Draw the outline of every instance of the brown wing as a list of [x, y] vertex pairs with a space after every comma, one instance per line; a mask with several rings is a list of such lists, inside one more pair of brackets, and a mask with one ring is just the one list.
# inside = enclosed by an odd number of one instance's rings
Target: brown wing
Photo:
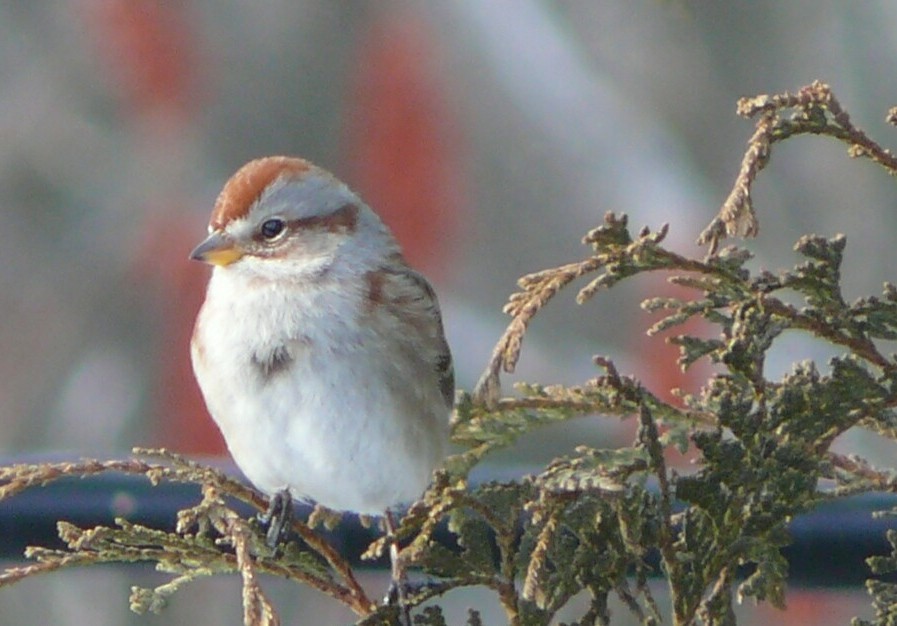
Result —
[[398, 324], [398, 331], [414, 349], [415, 355], [434, 376], [446, 406], [452, 408], [454, 400], [454, 370], [450, 350], [445, 338], [441, 315], [436, 295], [428, 281], [420, 274], [404, 265], [388, 265], [368, 275], [370, 302], [376, 306], [384, 306], [393, 320]]

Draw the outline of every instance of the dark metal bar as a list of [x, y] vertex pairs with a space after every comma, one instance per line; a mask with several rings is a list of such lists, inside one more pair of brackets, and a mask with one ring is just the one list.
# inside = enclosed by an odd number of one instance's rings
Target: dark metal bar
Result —
[[[0, 503], [0, 558], [19, 559], [27, 545], [62, 547], [56, 533], [56, 522], [63, 519], [80, 527], [112, 524], [115, 517], [124, 517], [133, 522], [160, 529], [173, 530], [177, 511], [194, 505], [201, 499], [197, 486], [167, 483], [154, 487], [143, 477], [118, 474], [106, 474], [82, 479], [64, 478], [45, 487], [31, 489]], [[897, 519], [890, 517], [874, 519], [873, 512], [897, 507], [897, 497], [884, 494], [866, 494], [822, 505], [814, 511], [796, 518], [790, 527], [794, 543], [783, 551], [790, 562], [790, 584], [805, 586], [859, 586], [870, 574], [864, 560], [868, 556], [889, 553], [885, 530], [897, 527]], [[377, 535], [376, 529], [364, 529], [357, 519], [348, 518], [331, 536], [337, 547], [354, 560]], [[307, 514], [308, 507], [300, 507], [299, 514]], [[251, 514], [247, 508], [237, 507], [242, 513]]]

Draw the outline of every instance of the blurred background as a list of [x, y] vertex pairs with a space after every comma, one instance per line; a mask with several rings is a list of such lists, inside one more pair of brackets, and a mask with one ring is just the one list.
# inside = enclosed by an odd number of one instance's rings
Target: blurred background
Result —
[[[222, 441], [204, 409], [189, 366], [188, 341], [209, 270], [186, 259], [201, 238], [215, 197], [229, 175], [252, 157], [273, 154], [301, 155], [333, 171], [361, 193], [396, 232], [412, 262], [433, 280], [440, 298], [461, 388], [471, 390], [507, 320], [500, 310], [519, 275], [580, 258], [588, 252], [578, 241], [609, 210], [628, 213], [633, 230], [671, 223], [669, 243], [682, 253], [702, 254], [693, 241], [721, 204], [735, 176], [753, 124], [735, 116], [739, 96], [795, 90], [817, 78], [829, 83], [856, 123], [886, 145], [895, 143], [884, 112], [897, 103], [897, 5], [887, 0], [847, 3], [836, 0], [624, 0], [588, 1], [487, 0], [343, 2], [324, 0], [249, 2], [230, 0], [49, 0], [0, 5], [0, 453], [8, 457], [37, 453], [115, 456], [135, 445], [164, 446], [193, 455], [225, 455]], [[897, 188], [884, 171], [864, 161], [849, 161], [843, 145], [802, 137], [777, 148], [755, 191], [761, 226], [754, 265], [774, 270], [795, 263], [792, 245], [803, 233], [848, 235], [844, 274], [848, 299], [879, 292], [884, 280], [894, 280]], [[675, 351], [642, 333], [651, 321], [637, 306], [646, 295], [672, 291], [660, 280], [645, 279], [601, 296], [583, 308], [564, 294], [533, 324], [519, 369], [519, 379], [574, 384], [593, 377], [592, 354], [610, 355], [623, 373], [634, 373], [660, 394], [675, 386], [696, 390], [705, 371], [683, 376], [673, 367]], [[138, 617], [127, 613], [127, 587], [164, 582], [150, 571], [106, 569], [38, 579], [0, 592], [0, 623], [161, 624], [232, 622], [239, 620], [239, 579], [208, 580], [180, 594], [162, 616]], [[607, 446], [629, 439], [628, 428], [596, 418], [552, 430], [553, 447], [526, 441], [502, 458], [505, 463], [536, 464], [581, 442]], [[854, 614], [868, 615], [864, 592], [802, 591], [792, 592], [785, 617], [796, 623], [844, 623]], [[313, 593], [269, 581], [285, 623], [347, 621], [348, 615]], [[788, 337], [776, 350], [770, 373], [777, 377], [801, 357], [825, 361], [830, 351], [801, 337]], [[869, 437], [851, 435], [844, 447], [893, 464], [893, 448]], [[765, 609], [745, 608], [745, 624], [784, 618]], [[479, 601], [466, 594], [458, 607]]]

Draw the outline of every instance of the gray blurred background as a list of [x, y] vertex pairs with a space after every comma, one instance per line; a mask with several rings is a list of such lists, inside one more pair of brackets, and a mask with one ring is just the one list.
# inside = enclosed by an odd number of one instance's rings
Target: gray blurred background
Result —
[[[201, 302], [208, 269], [187, 262], [222, 183], [250, 158], [277, 153], [301, 155], [335, 172], [363, 195], [396, 231], [413, 263], [433, 279], [441, 300], [461, 386], [470, 390], [507, 320], [500, 309], [521, 274], [581, 258], [587, 251], [578, 241], [609, 210], [628, 213], [634, 229], [671, 223], [670, 245], [687, 254], [701, 255], [693, 241], [727, 195], [753, 125], [733, 113], [739, 96], [794, 90], [818, 78], [829, 83], [857, 124], [888, 146], [896, 143], [883, 115], [897, 100], [897, 4], [888, 0], [623, 1], [448, 0], [443, 2], [233, 1], [44, 0], [0, 5], [0, 452], [8, 456], [39, 452], [113, 456], [135, 445], [163, 445], [190, 454], [223, 454], [221, 439], [207, 418], [190, 374], [187, 348], [193, 317]], [[880, 291], [883, 280], [893, 280], [897, 192], [893, 179], [867, 161], [850, 161], [843, 146], [817, 138], [800, 138], [777, 148], [755, 191], [761, 226], [754, 266], [775, 269], [795, 263], [791, 245], [805, 232], [849, 237], [844, 271], [848, 299]], [[520, 366], [520, 379], [577, 384], [594, 375], [590, 355], [606, 354], [661, 393], [673, 385], [696, 390], [701, 372], [682, 377], [670, 364], [670, 350], [642, 337], [650, 319], [636, 307], [643, 296], [670, 288], [646, 278], [579, 308], [563, 294], [532, 327]], [[128, 585], [165, 581], [149, 571], [108, 569], [86, 574], [55, 575], [0, 592], [0, 622], [22, 624], [157, 624], [236, 623], [240, 616], [238, 579], [209, 580], [185, 592], [159, 617], [135, 617], [127, 612]], [[552, 431], [554, 447], [525, 441], [503, 460], [531, 464], [580, 442], [612, 444], [628, 437], [626, 428], [592, 419]], [[792, 595], [788, 617], [796, 623], [845, 623], [865, 603], [864, 596], [803, 592]], [[327, 623], [349, 619], [333, 603], [268, 580], [286, 623]], [[799, 358], [825, 359], [830, 351], [796, 336], [782, 342], [770, 367], [778, 376]], [[893, 449], [868, 437], [852, 436], [843, 445], [891, 462]], [[760, 624], [772, 613], [750, 608], [744, 615]], [[479, 602], [475, 596], [462, 596], [458, 606]], [[487, 623], [499, 623], [499, 614], [486, 612]], [[386, 583], [372, 573], [373, 590]]]

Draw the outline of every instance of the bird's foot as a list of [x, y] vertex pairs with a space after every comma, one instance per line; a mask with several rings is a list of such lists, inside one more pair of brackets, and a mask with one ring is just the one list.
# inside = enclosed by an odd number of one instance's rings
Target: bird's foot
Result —
[[277, 549], [285, 540], [289, 534], [293, 513], [293, 507], [292, 498], [288, 489], [284, 489], [275, 493], [271, 498], [266, 513], [257, 517], [266, 533], [266, 545], [273, 550]]
[[400, 626], [412, 626], [411, 613], [411, 609], [407, 602], [407, 598], [411, 590], [407, 581], [399, 582], [392, 580], [389, 586], [384, 602], [386, 606], [392, 607], [397, 611]]
[[394, 606], [398, 609], [401, 626], [412, 626], [410, 610], [408, 600], [409, 585], [405, 565], [401, 558], [396, 529], [396, 522], [391, 512], [387, 510], [384, 517], [384, 526], [389, 542], [389, 550], [391, 566], [391, 581], [385, 600], [388, 606]]
[[446, 589], [445, 583], [437, 579], [410, 581], [406, 579], [402, 582], [391, 581], [382, 603], [388, 607], [392, 607], [396, 612], [401, 626], [412, 626], [413, 621], [411, 617], [412, 606], [416, 606], [421, 600], [415, 596], [432, 590], [437, 595]]
[[413, 582], [406, 580], [400, 584], [392, 580], [383, 601], [385, 605], [400, 605], [416, 595], [431, 589], [441, 589], [444, 587], [443, 583], [433, 580], [426, 580]]

